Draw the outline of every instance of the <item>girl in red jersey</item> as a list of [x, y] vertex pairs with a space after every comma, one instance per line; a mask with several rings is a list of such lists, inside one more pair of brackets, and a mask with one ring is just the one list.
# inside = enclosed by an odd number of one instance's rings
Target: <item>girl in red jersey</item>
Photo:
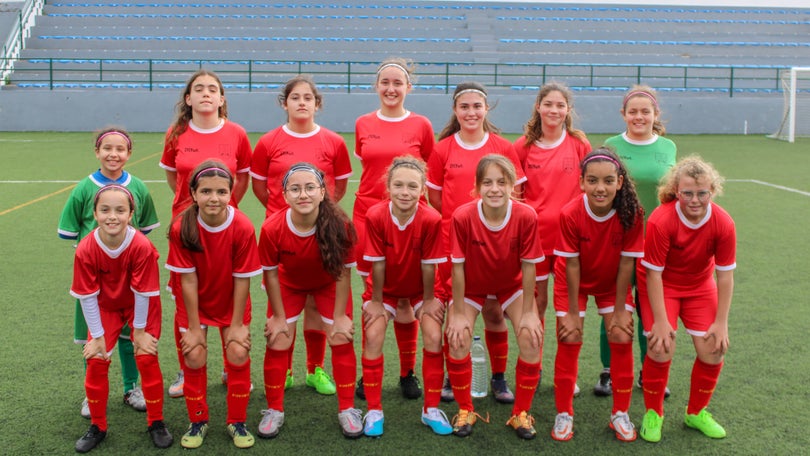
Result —
[[[311, 77], [306, 75], [298, 75], [287, 82], [278, 97], [279, 103], [287, 113], [287, 123], [261, 136], [254, 151], [251, 166], [252, 186], [254, 194], [266, 208], [266, 217], [288, 207], [281, 187], [276, 185], [292, 165], [299, 162], [309, 162], [324, 171], [326, 189], [336, 202], [345, 195], [348, 179], [352, 173], [348, 150], [341, 136], [315, 123], [315, 115], [322, 106], [322, 97]], [[309, 299], [305, 308], [304, 333], [307, 356], [306, 384], [314, 388], [319, 394], [335, 395], [335, 383], [323, 368], [326, 346], [326, 334], [320, 330], [321, 323], [314, 301]], [[290, 387], [293, 383], [291, 367], [293, 350], [291, 350], [286, 385]]]
[[[460, 206], [453, 215], [451, 231], [452, 249], [452, 299], [446, 330], [449, 347], [447, 370], [460, 409], [453, 422], [453, 433], [461, 437], [469, 435], [479, 415], [474, 412], [470, 391], [472, 374], [470, 352], [473, 328], [478, 314], [487, 307], [493, 307], [507, 315], [512, 323], [519, 347], [519, 356], [516, 368], [516, 393], [512, 415], [506, 424], [514, 428], [519, 438], [530, 439], [535, 438], [534, 419], [529, 413], [539, 377], [539, 370], [542, 351], [543, 330], [534, 300], [535, 284], [535, 267], [544, 260], [541, 243], [537, 236], [537, 215], [532, 207], [510, 199], [516, 180], [516, 171], [511, 161], [502, 155], [490, 154], [481, 159], [477, 166], [475, 180], [475, 193], [481, 198]], [[547, 283], [541, 283], [540, 294], [546, 289]]]
[[254, 440], [245, 425], [250, 389], [250, 346], [249, 323], [251, 318], [249, 293], [250, 277], [261, 274], [254, 228], [250, 220], [241, 212], [228, 204], [232, 200], [233, 177], [224, 164], [216, 161], [204, 161], [191, 174], [189, 185], [192, 203], [172, 224], [169, 233], [169, 252], [166, 268], [178, 275], [179, 288], [176, 293], [176, 317], [182, 337], [181, 346], [184, 358], [185, 398], [191, 424], [180, 442], [184, 448], [196, 448], [201, 446], [208, 429], [209, 412], [207, 402], [207, 331], [210, 326], [218, 327], [223, 341], [225, 371], [228, 377], [227, 392], [227, 430], [238, 449], [253, 446]]
[[[362, 172], [358, 189], [356, 193], [352, 219], [358, 234], [356, 253], [358, 263], [357, 273], [365, 278], [369, 275], [371, 264], [363, 259], [363, 250], [366, 243], [366, 212], [373, 205], [386, 199], [386, 185], [385, 172], [395, 157], [407, 155], [428, 161], [433, 149], [435, 140], [432, 125], [427, 118], [407, 110], [404, 105], [407, 94], [412, 90], [414, 79], [414, 64], [406, 59], [394, 57], [385, 60], [378, 66], [374, 86], [380, 101], [379, 109], [359, 117], [355, 125], [355, 154], [362, 164]], [[397, 309], [393, 325], [399, 351], [400, 367], [400, 388], [404, 397], [415, 400], [421, 396], [418, 380], [414, 375], [417, 351], [418, 323], [409, 304], [404, 304]], [[358, 398], [365, 399], [362, 376], [356, 391]]]
[[[453, 212], [460, 206], [473, 199], [476, 167], [480, 159], [488, 154], [499, 154], [508, 158], [517, 170], [517, 180], [514, 185], [518, 188], [526, 179], [511, 143], [498, 135], [499, 131], [487, 118], [489, 108], [486, 89], [478, 82], [466, 82], [458, 85], [453, 94], [453, 114], [439, 136], [439, 140], [428, 163], [428, 195], [431, 205], [442, 214], [442, 236], [445, 252], [449, 256], [451, 247], [449, 234]], [[485, 336], [493, 375], [491, 385], [496, 401], [504, 403], [514, 403], [514, 395], [509, 389], [504, 377], [508, 355], [508, 330], [501, 311], [496, 307], [485, 307], [483, 314], [486, 329]], [[443, 300], [450, 299], [450, 265], [440, 265], [436, 294]], [[442, 392], [442, 400], [453, 401], [453, 394], [447, 382]]]
[[363, 296], [363, 320], [365, 339], [363, 347], [362, 366], [365, 392], [368, 403], [368, 412], [364, 419], [364, 434], [375, 438], [382, 435], [384, 421], [381, 402], [383, 371], [383, 344], [388, 320], [395, 317], [403, 307], [415, 310], [420, 317], [424, 341], [423, 362], [423, 376], [425, 380], [425, 402], [421, 421], [442, 436], [453, 432], [446, 416], [438, 407], [443, 377], [442, 326], [444, 322], [444, 305], [434, 297], [435, 266], [446, 261], [441, 244], [440, 231], [441, 215], [421, 200], [425, 190], [425, 162], [411, 156], [402, 156], [394, 159], [387, 174], [389, 199], [373, 205], [366, 214], [367, 241], [363, 256], [371, 265], [371, 273], [366, 280], [366, 291]]
[[[537, 271], [538, 280], [546, 280], [549, 273], [553, 272], [556, 258], [554, 252], [559, 234], [559, 214], [562, 207], [581, 192], [578, 174], [579, 163], [592, 148], [584, 132], [573, 127], [574, 110], [573, 105], [573, 95], [568, 87], [560, 83], [550, 82], [541, 87], [535, 101], [532, 115], [524, 128], [524, 135], [517, 139], [514, 146], [527, 180], [523, 186], [523, 202], [535, 208], [538, 214], [538, 233], [543, 242], [546, 261], [540, 264], [548, 265], [548, 270]], [[543, 323], [547, 304], [538, 300], [538, 312]], [[575, 394], [579, 393], [575, 384]]]
[[354, 388], [357, 362], [353, 344], [353, 325], [351, 317], [350, 283], [356, 237], [351, 223], [338, 205], [331, 200], [326, 191], [323, 173], [309, 163], [299, 163], [290, 168], [281, 181], [289, 208], [275, 213], [264, 222], [261, 229], [259, 248], [268, 300], [267, 320], [265, 326], [267, 342], [264, 363], [264, 380], [268, 409], [262, 411], [263, 417], [258, 428], [259, 437], [270, 438], [277, 436], [284, 421], [284, 390], [288, 352], [295, 336], [296, 324], [309, 296], [313, 298], [331, 349], [339, 412], [338, 419], [344, 436], [354, 439], [363, 435], [362, 412], [354, 407]]
[[713, 167], [698, 157], [688, 157], [676, 163], [663, 179], [658, 194], [661, 205], [653, 211], [647, 222], [644, 257], [637, 269], [638, 285], [644, 330], [649, 346], [643, 368], [643, 388], [646, 411], [639, 434], [649, 442], [660, 442], [663, 420], [663, 401], [674, 351], [677, 322], [680, 318], [695, 347], [696, 357], [692, 370], [690, 395], [684, 420], [687, 427], [695, 428], [710, 438], [725, 438], [726, 432], [706, 409], [715, 389], [729, 345], [728, 317], [733, 293], [733, 272], [736, 267], [736, 234], [734, 222], [727, 212], [711, 200], [713, 196], [721, 194], [723, 179]]
[[620, 159], [608, 149], [600, 148], [588, 154], [580, 164], [580, 185], [584, 195], [576, 197], [561, 209], [559, 220], [561, 234], [554, 253], [565, 260], [555, 263], [554, 302], [557, 318], [558, 349], [556, 354], [554, 378], [556, 407], [558, 413], [551, 434], [555, 440], [568, 441], [573, 435], [573, 400], [586, 306], [589, 296], [594, 296], [599, 314], [604, 318], [611, 349], [611, 371], [613, 375], [613, 407], [609, 424], [620, 441], [636, 440], [636, 432], [628, 414], [631, 398], [634, 372], [632, 347], [634, 303], [630, 286], [636, 259], [643, 256], [643, 212], [632, 181]]
[[[221, 161], [235, 178], [230, 204], [236, 208], [247, 190], [252, 150], [247, 134], [241, 126], [228, 119], [228, 107], [222, 82], [214, 72], [200, 69], [190, 77], [175, 107], [176, 116], [165, 137], [163, 154], [159, 164], [165, 170], [167, 183], [174, 194], [172, 206], [172, 218], [178, 217], [193, 201], [187, 191], [192, 171], [205, 160], [213, 159]], [[180, 346], [180, 334], [177, 319], [174, 320], [174, 333], [178, 358], [181, 369], [168, 391], [170, 397], [183, 397], [183, 357]], [[179, 288], [175, 274], [171, 273], [168, 289]], [[223, 382], [227, 377], [223, 371]]]
[[69, 293], [80, 301], [89, 332], [88, 342], [82, 351], [87, 364], [85, 384], [92, 424], [83, 437], [76, 442], [75, 451], [82, 453], [92, 450], [106, 437], [107, 427], [106, 411], [109, 389], [108, 373], [111, 353], [125, 324], [130, 326], [137, 367], [142, 377], [142, 389], [145, 397], [148, 429], [154, 444], [161, 449], [171, 446], [172, 438], [163, 421], [163, 382], [157, 355], [157, 348], [161, 325], [161, 309], [159, 293], [158, 252], [144, 235], [129, 225], [135, 211], [134, 197], [124, 186], [113, 184], [98, 189], [93, 202], [94, 214], [98, 227], [80, 241], [75, 255], [73, 283]]

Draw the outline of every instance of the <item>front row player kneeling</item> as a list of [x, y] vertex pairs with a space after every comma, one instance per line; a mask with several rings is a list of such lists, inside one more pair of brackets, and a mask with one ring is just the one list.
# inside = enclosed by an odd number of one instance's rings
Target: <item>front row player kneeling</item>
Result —
[[686, 426], [697, 429], [710, 438], [725, 438], [726, 432], [706, 409], [713, 395], [729, 345], [728, 318], [733, 292], [733, 271], [736, 266], [736, 233], [734, 223], [728, 213], [712, 201], [713, 195], [721, 193], [723, 180], [712, 166], [697, 157], [687, 157], [676, 164], [663, 179], [658, 194], [661, 205], [653, 211], [647, 222], [644, 257], [637, 268], [638, 285], [644, 330], [650, 342], [643, 368], [645, 414], [639, 434], [645, 441], [660, 442], [663, 423], [663, 403], [674, 349], [678, 317], [692, 339], [696, 354], [691, 376], [690, 395], [684, 418]]
[[184, 361], [184, 393], [190, 424], [180, 443], [185, 448], [197, 448], [201, 446], [208, 430], [209, 412], [207, 401], [207, 331], [209, 327], [219, 327], [225, 353], [225, 371], [228, 377], [226, 430], [237, 448], [253, 447], [254, 439], [245, 426], [251, 385], [249, 351], [251, 347], [249, 328], [251, 309], [249, 294], [250, 277], [261, 274], [254, 227], [246, 215], [229, 205], [234, 182], [233, 177], [224, 164], [216, 161], [205, 161], [192, 172], [189, 186], [193, 202], [172, 224], [169, 234], [169, 253], [166, 268], [180, 275], [181, 293], [175, 293], [177, 318], [182, 337], [180, 342]]
[[124, 186], [108, 185], [99, 189], [94, 198], [94, 216], [99, 226], [79, 243], [74, 260], [74, 275], [70, 293], [80, 301], [89, 331], [89, 341], [82, 352], [87, 362], [85, 386], [91, 417], [91, 426], [84, 436], [76, 442], [75, 451], [85, 453], [96, 447], [106, 436], [108, 426], [106, 412], [109, 390], [108, 373], [111, 353], [125, 323], [131, 327], [137, 367], [142, 377], [142, 386], [147, 405], [146, 409], [148, 430], [154, 444], [161, 449], [171, 446], [173, 440], [163, 421], [163, 382], [157, 356], [157, 348], [161, 327], [161, 310], [159, 294], [158, 252], [147, 238], [129, 225], [135, 209], [134, 197]]
[[[463, 437], [471, 434], [473, 425], [480, 416], [473, 409], [470, 386], [472, 374], [470, 352], [473, 328], [478, 315], [485, 306], [496, 306], [509, 317], [518, 340], [519, 356], [516, 368], [516, 392], [512, 415], [506, 424], [514, 428], [519, 438], [530, 439], [535, 437], [534, 420], [529, 412], [538, 382], [542, 349], [543, 330], [534, 299], [536, 264], [544, 260], [541, 245], [536, 233], [537, 214], [531, 207], [510, 198], [516, 179], [516, 171], [511, 161], [500, 155], [487, 155], [478, 162], [475, 177], [475, 191], [480, 198], [459, 207], [453, 214], [450, 236], [452, 248], [452, 301], [446, 330], [449, 346], [447, 369], [459, 410], [453, 421], [453, 433]], [[545, 299], [546, 284], [542, 282], [537, 285], [540, 299]]]
[[583, 325], [588, 297], [594, 296], [599, 313], [604, 319], [611, 351], [610, 367], [613, 380], [613, 407], [609, 423], [620, 441], [634, 441], [637, 434], [628, 414], [632, 394], [633, 372], [632, 338], [633, 334], [633, 301], [630, 286], [636, 258], [643, 256], [643, 213], [632, 182], [627, 176], [627, 171], [617, 155], [604, 147], [587, 154], [581, 163], [580, 186], [584, 193], [563, 206], [560, 216], [560, 237], [554, 252], [561, 259], [555, 266], [554, 301], [557, 319], [558, 350], [556, 356], [554, 378], [556, 407], [558, 412], [551, 435], [554, 440], [567, 441], [573, 437], [573, 399], [582, 339]]
[[330, 198], [326, 190], [323, 173], [308, 163], [299, 163], [292, 166], [282, 180], [283, 195], [290, 208], [275, 213], [263, 222], [259, 242], [259, 250], [269, 304], [264, 333], [267, 339], [264, 366], [265, 391], [268, 408], [262, 411], [263, 416], [258, 428], [258, 436], [265, 438], [275, 437], [284, 423], [284, 389], [289, 352], [299, 319], [309, 296], [313, 297], [332, 351], [332, 362], [339, 409], [338, 420], [345, 437], [356, 438], [363, 435], [362, 412], [354, 407], [354, 388], [357, 362], [353, 344], [353, 328], [349, 295], [350, 291], [351, 268], [355, 266], [353, 247], [356, 241], [354, 228], [343, 211]]

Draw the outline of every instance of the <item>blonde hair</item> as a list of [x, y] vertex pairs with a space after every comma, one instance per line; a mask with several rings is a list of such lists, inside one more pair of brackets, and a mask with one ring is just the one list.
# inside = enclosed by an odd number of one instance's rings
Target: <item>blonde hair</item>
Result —
[[661, 180], [658, 190], [658, 198], [661, 203], [666, 203], [677, 199], [678, 189], [681, 177], [689, 177], [697, 181], [708, 181], [713, 195], [721, 195], [723, 191], [723, 184], [725, 180], [718, 172], [711, 163], [706, 162], [700, 157], [696, 155], [692, 155], [679, 160], [667, 173]]
[[505, 156], [498, 154], [488, 154], [480, 159], [477, 166], [475, 176], [475, 193], [478, 194], [487, 169], [492, 165], [498, 167], [502, 172], [507, 182], [513, 187], [516, 185], [517, 178], [516, 169], [513, 163]]
[[391, 164], [388, 168], [386, 174], [387, 177], [386, 182], [386, 186], [390, 185], [393, 173], [394, 170], [398, 168], [408, 168], [417, 171], [420, 175], [420, 180], [423, 187], [426, 183], [426, 165], [424, 161], [418, 158], [408, 155], [402, 155], [393, 159]]

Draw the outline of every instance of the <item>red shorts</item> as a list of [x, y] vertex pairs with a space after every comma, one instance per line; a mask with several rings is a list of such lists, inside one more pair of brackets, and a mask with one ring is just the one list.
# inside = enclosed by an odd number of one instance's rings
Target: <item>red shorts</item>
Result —
[[[319, 289], [308, 291], [293, 290], [282, 285], [280, 288], [282, 301], [287, 319], [287, 323], [293, 323], [298, 320], [305, 307], [307, 297], [311, 295], [315, 302], [316, 307], [323, 321], [330, 325], [334, 323], [334, 313], [336, 294], [336, 284], [333, 283]], [[351, 294], [350, 292], [346, 308], [346, 315], [351, 319], [353, 315]], [[267, 317], [272, 317], [272, 309], [268, 302]]]
[[[422, 305], [423, 303], [422, 295], [409, 298], [399, 298], [387, 295], [383, 295], [383, 308], [391, 315], [391, 319], [395, 317], [398, 306], [399, 300], [407, 300], [415, 313]], [[363, 303], [362, 307], [364, 310], [371, 300], [371, 291], [367, 289], [362, 296]]]
[[[134, 312], [134, 307], [125, 309], [110, 310], [100, 307], [99, 311], [101, 323], [104, 330], [105, 343], [108, 354], [112, 353], [113, 348], [118, 340], [124, 325], [128, 324], [130, 328], [133, 328]], [[144, 330], [157, 339], [160, 339], [162, 315], [161, 306], [161, 301], [159, 296], [151, 296], [149, 299], [149, 310], [146, 323]], [[88, 341], [93, 337], [88, 333]]]
[[[687, 297], [667, 297], [672, 294], [664, 286], [664, 298], [668, 321], [673, 329], [677, 330], [679, 316], [688, 334], [699, 337], [703, 336], [716, 319], [718, 299], [716, 290], [706, 291]], [[639, 300], [640, 312], [645, 335], [649, 335], [654, 321], [646, 286], [639, 283]]]
[[[616, 295], [615, 290], [607, 293], [590, 294], [580, 293], [578, 299], [579, 313], [580, 317], [585, 317], [587, 305], [588, 296], [594, 296], [599, 315], [615, 312], [615, 299]], [[557, 317], [565, 316], [568, 312], [568, 292], [567, 287], [554, 285], [554, 306]], [[634, 300], [632, 294], [632, 288], [628, 286], [625, 298], [625, 309], [632, 312], [635, 310]]]
[[[470, 295], [464, 295], [464, 301], [465, 303], [475, 308], [480, 312], [487, 301], [496, 301], [500, 307], [502, 311], [505, 311], [512, 303], [521, 298], [523, 293], [522, 286], [509, 291], [499, 293], [495, 295], [474, 296]], [[451, 300], [450, 305], [454, 304]]]

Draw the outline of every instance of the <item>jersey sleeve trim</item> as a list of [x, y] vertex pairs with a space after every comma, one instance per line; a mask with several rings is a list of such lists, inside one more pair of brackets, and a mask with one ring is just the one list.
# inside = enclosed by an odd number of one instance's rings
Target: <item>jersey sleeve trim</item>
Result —
[[554, 255], [561, 257], [568, 258], [575, 258], [580, 256], [579, 252], [567, 252], [554, 249], [553, 251]]
[[338, 176], [335, 177], [334, 180], [343, 180], [347, 179], [352, 176], [352, 174], [354, 173], [350, 172], [349, 173]]
[[159, 288], [158, 290], [139, 291], [131, 287], [130, 288], [130, 289], [134, 294], [147, 297], [159, 296], [160, 294]]
[[536, 275], [535, 277], [535, 281], [541, 281], [548, 280], [550, 276], [550, 274], [545, 274], [543, 275], [538, 276]]
[[465, 262], [465, 258], [463, 257], [459, 258], [453, 257], [451, 257], [451, 262], [455, 264], [460, 264]]
[[715, 265], [715, 269], [719, 271], [728, 271], [736, 269], [736, 262], [730, 265]]
[[231, 275], [234, 277], [241, 278], [248, 278], [262, 274], [262, 270], [261, 268], [256, 270], [245, 272], [235, 272]]
[[142, 232], [143, 234], [147, 234], [152, 231], [160, 227], [161, 225], [159, 222], [148, 226], [138, 228], [138, 230]]
[[540, 257], [530, 258], [521, 258], [522, 263], [523, 262], [535, 264], [542, 262], [545, 260], [545, 256], [541, 255]]
[[58, 229], [57, 232], [59, 238], [69, 240], [74, 240], [78, 239], [78, 232], [72, 232], [60, 229]]
[[174, 266], [167, 264], [166, 263], [165, 268], [173, 272], [180, 273], [192, 273], [196, 272], [196, 267], [184, 268]]
[[265, 176], [260, 175], [253, 171], [250, 171], [249, 173], [252, 178], [263, 181], [267, 181], [269, 179]]
[[422, 264], [439, 264], [447, 262], [447, 258], [445, 257], [442, 257], [438, 258], [433, 258], [420, 260]]
[[625, 257], [642, 258], [644, 256], [643, 252], [631, 251], [621, 251], [620, 255]]
[[657, 266], [650, 263], [645, 260], [641, 260], [641, 264], [648, 269], [655, 271], [662, 272], [665, 270], [664, 266]]
[[426, 186], [432, 189], [438, 191], [440, 191], [444, 188], [429, 181], [427, 181], [426, 184]]
[[160, 167], [168, 171], [177, 172], [177, 169], [174, 167], [169, 166], [161, 162], [159, 162], [159, 167]]
[[236, 170], [237, 174], [247, 173], [251, 173], [250, 172], [251, 169], [249, 165], [248, 167]]
[[351, 262], [353, 263], [348, 263], [344, 264], [344, 268], [349, 269], [358, 267], [357, 266], [357, 262]]
[[385, 256], [370, 256], [364, 255], [363, 258], [365, 261], [374, 262], [378, 262], [383, 261], [385, 260]]
[[277, 265], [269, 266], [263, 265], [262, 268], [263, 270], [268, 271], [277, 270], [279, 266]]
[[100, 294], [100, 289], [91, 293], [85, 294], [79, 294], [72, 290], [69, 291], [70, 295], [74, 297], [75, 298], [80, 300], [97, 296]]

